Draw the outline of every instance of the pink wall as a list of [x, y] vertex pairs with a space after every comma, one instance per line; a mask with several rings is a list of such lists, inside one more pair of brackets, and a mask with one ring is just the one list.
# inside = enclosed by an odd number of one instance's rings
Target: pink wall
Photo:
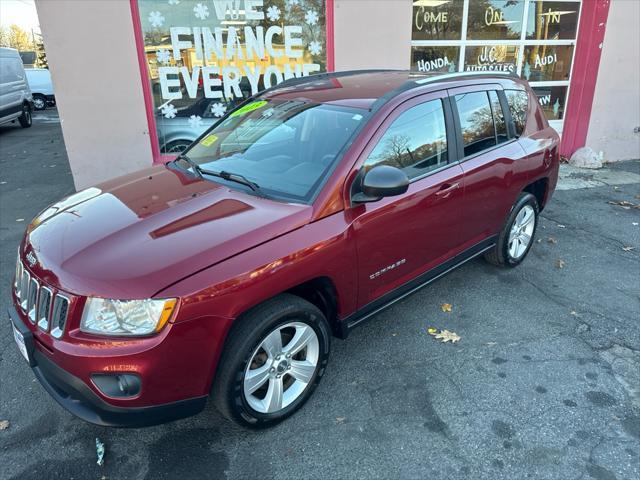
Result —
[[586, 141], [601, 54], [609, 8], [610, 0], [583, 0], [581, 16], [567, 107], [565, 114], [560, 151], [561, 155], [568, 158], [576, 150], [585, 145]]

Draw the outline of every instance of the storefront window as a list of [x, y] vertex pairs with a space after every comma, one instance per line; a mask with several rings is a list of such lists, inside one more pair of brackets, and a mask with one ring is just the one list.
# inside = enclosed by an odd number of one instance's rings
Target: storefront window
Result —
[[518, 53], [519, 47], [511, 45], [489, 45], [485, 46], [467, 46], [465, 53], [465, 71], [496, 71], [512, 73], [516, 73]]
[[161, 153], [177, 153], [183, 149], [227, 111], [253, 94], [289, 78], [325, 71], [327, 62], [327, 51], [325, 18], [325, 0], [137, 0], [146, 60], [151, 87], [155, 120]]
[[523, 62], [521, 76], [531, 82], [540, 81], [557, 81], [569, 79], [574, 47], [569, 45], [529, 45], [524, 47]]
[[463, 0], [415, 0], [413, 3], [413, 15], [412, 40], [431, 40], [460, 39], [461, 35], [463, 8], [464, 3]]
[[411, 58], [412, 69], [421, 72], [454, 72], [458, 71], [459, 47], [440, 47], [436, 46], [432, 47], [414, 46], [412, 49], [412, 60]]
[[487, 71], [497, 71], [513, 74], [529, 81], [535, 92], [551, 125], [561, 131], [565, 107], [570, 94], [569, 89], [581, 10], [581, 0], [413, 0], [412, 23], [411, 69], [418, 72]]
[[503, 39], [519, 39], [522, 27], [522, 23], [524, 11], [524, 0], [482, 0], [469, 2], [469, 12], [467, 38], [472, 39], [486, 39], [490, 40]]
[[580, 3], [574, 2], [566, 2], [532, 1], [529, 6], [526, 33], [526, 39], [548, 40], [567, 39], [575, 39], [577, 34], [578, 20], [580, 8]]
[[565, 103], [567, 91], [567, 86], [546, 86], [544, 87], [534, 87], [533, 89], [544, 112], [547, 119], [550, 120], [560, 120], [564, 117]]

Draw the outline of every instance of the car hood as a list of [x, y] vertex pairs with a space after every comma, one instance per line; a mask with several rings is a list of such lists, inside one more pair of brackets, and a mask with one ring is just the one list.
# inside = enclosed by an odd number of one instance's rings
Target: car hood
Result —
[[50, 207], [32, 221], [28, 228], [22, 254], [28, 257], [35, 273], [48, 283], [76, 295], [93, 295], [118, 299], [148, 298], [175, 282], [248, 249], [306, 224], [311, 216], [311, 206], [278, 202], [243, 193], [214, 182], [199, 179], [183, 171], [159, 165], [77, 193]]

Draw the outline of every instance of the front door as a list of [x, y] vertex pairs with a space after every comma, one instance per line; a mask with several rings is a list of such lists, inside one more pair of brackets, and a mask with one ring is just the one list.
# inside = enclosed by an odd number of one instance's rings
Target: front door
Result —
[[463, 171], [452, 154], [450, 163], [448, 146], [452, 137], [448, 138], [445, 118], [451, 119], [446, 93], [434, 93], [413, 100], [399, 107], [388, 118], [363, 153], [362, 168], [366, 171], [378, 165], [389, 165], [403, 169], [411, 181], [407, 193], [352, 207], [354, 218], [352, 225], [358, 252], [359, 283], [358, 304], [360, 308], [432, 268], [449, 257], [459, 244], [459, 219], [464, 189]]

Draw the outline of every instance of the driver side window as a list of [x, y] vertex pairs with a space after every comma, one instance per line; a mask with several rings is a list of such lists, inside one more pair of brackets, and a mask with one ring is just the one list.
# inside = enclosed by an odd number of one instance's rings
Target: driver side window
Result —
[[448, 163], [447, 143], [444, 112], [441, 98], [417, 105], [404, 112], [393, 122], [364, 163], [364, 169], [368, 170], [379, 165], [388, 165], [402, 169], [410, 179], [422, 176], [430, 171]]

